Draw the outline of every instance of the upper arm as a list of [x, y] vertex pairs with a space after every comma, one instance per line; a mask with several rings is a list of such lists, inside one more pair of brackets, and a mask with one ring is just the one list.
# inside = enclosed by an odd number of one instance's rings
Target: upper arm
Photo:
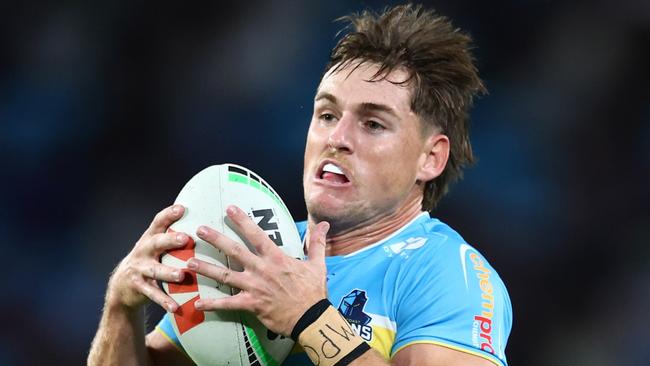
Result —
[[173, 366], [181, 366], [185, 365], [189, 366], [194, 365], [193, 361], [181, 351], [161, 333], [158, 329], [155, 329], [146, 336], [145, 340], [148, 353], [153, 365], [160, 366], [164, 366], [168, 365]]
[[413, 344], [400, 350], [393, 356], [392, 364], [396, 366], [488, 366], [493, 366], [496, 364], [487, 359], [463, 352], [458, 351], [442, 346], [431, 344]]

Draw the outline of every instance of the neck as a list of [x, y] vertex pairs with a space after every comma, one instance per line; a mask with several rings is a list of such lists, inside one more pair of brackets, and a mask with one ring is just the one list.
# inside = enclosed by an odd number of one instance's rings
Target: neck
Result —
[[409, 198], [401, 207], [392, 212], [379, 216], [371, 217], [349, 228], [339, 231], [333, 226], [327, 236], [326, 243], [326, 256], [332, 256], [345, 255], [354, 252], [379, 241], [389, 236], [419, 215], [422, 211], [421, 204], [422, 196], [419, 195]]

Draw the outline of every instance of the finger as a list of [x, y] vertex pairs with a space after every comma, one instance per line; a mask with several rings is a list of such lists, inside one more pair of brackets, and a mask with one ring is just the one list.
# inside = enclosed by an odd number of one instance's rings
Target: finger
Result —
[[154, 218], [149, 227], [145, 232], [145, 235], [151, 235], [165, 232], [171, 224], [181, 218], [185, 210], [182, 205], [173, 205], [164, 209], [157, 214]]
[[158, 262], [154, 262], [148, 265], [142, 266], [138, 269], [142, 275], [146, 277], [154, 280], [158, 280], [166, 282], [179, 282], [183, 281], [184, 273], [182, 270], [172, 267], [164, 265]]
[[170, 233], [160, 233], [156, 234], [149, 238], [146, 244], [144, 249], [148, 253], [157, 256], [167, 251], [171, 250], [178, 249], [187, 245], [190, 240], [188, 235], [184, 233], [168, 232]]
[[224, 252], [224, 254], [233, 259], [243, 266], [245, 268], [250, 268], [255, 266], [260, 259], [246, 247], [213, 229], [206, 226], [200, 226], [197, 231], [197, 235], [202, 239], [212, 245], [216, 248]]
[[222, 284], [224, 284], [241, 289], [245, 288], [248, 281], [244, 280], [246, 276], [242, 273], [223, 266], [214, 265], [200, 260], [196, 258], [191, 258], [187, 263], [187, 267], [192, 270], [207, 277], [211, 278]]
[[164, 308], [170, 312], [174, 312], [178, 309], [178, 305], [172, 298], [165, 294], [162, 290], [150, 283], [139, 277], [135, 277], [132, 281], [137, 290], [151, 300]]
[[240, 294], [221, 298], [202, 298], [194, 303], [195, 307], [198, 310], [206, 311], [215, 310], [245, 310], [250, 312], [254, 311], [252, 303], [246, 293], [238, 293]]
[[308, 253], [308, 261], [313, 263], [324, 264], [325, 260], [326, 244], [326, 236], [330, 226], [328, 222], [323, 221], [313, 227], [309, 234]]
[[271, 253], [274, 251], [280, 251], [277, 247], [264, 231], [256, 224], [253, 221], [245, 212], [236, 206], [232, 205], [227, 208], [226, 212], [228, 217], [234, 226], [234, 229], [240, 236], [251, 244], [259, 254], [263, 255], [267, 253]]

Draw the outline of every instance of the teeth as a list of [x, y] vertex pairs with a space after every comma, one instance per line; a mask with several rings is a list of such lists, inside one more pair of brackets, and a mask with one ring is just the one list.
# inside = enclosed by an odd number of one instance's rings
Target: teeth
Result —
[[329, 172], [337, 174], [344, 175], [344, 174], [340, 169], [339, 167], [331, 163], [327, 163], [323, 168], [323, 172]]

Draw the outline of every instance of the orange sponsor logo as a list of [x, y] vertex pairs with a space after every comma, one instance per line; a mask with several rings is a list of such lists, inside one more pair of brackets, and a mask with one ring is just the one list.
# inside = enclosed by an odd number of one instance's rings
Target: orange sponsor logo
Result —
[[492, 321], [494, 314], [494, 302], [493, 287], [490, 281], [491, 271], [485, 265], [483, 260], [475, 253], [470, 253], [469, 257], [474, 266], [473, 267], [476, 271], [476, 276], [479, 281], [479, 286], [481, 290], [481, 313], [474, 316], [472, 339], [474, 345], [487, 352], [494, 354], [492, 338]]

